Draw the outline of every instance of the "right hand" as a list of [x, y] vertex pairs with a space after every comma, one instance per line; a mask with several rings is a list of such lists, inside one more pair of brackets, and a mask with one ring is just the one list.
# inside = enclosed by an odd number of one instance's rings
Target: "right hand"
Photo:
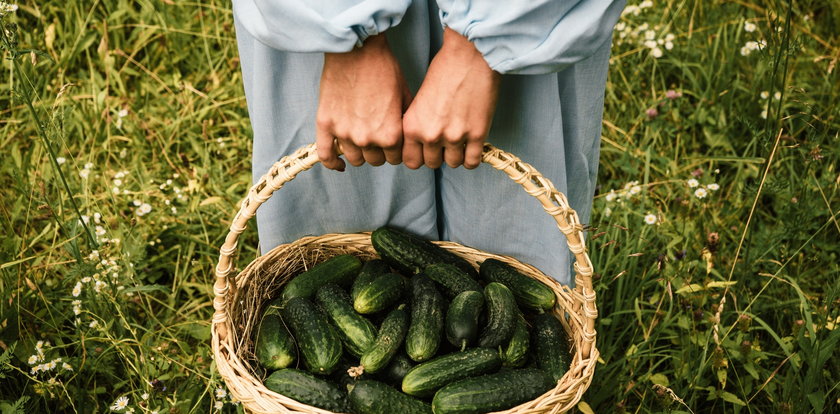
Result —
[[350, 165], [359, 166], [366, 162], [375, 166], [381, 165], [386, 161], [391, 164], [402, 163], [402, 113], [411, 101], [411, 96], [397, 60], [393, 55], [383, 35], [370, 36], [361, 47], [345, 53], [326, 53], [320, 84], [319, 106], [316, 117], [316, 145], [319, 158], [325, 167], [340, 171], [344, 170], [345, 162], [337, 156], [335, 145], [338, 144]]

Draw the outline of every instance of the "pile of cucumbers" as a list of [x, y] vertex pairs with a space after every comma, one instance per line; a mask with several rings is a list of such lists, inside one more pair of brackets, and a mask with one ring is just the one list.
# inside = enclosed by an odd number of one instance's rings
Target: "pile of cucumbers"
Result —
[[290, 280], [264, 310], [256, 333], [254, 354], [268, 373], [264, 383], [268, 389], [308, 405], [335, 412], [363, 414], [404, 413], [467, 414], [505, 410], [536, 398], [554, 387], [570, 366], [569, 343], [561, 323], [552, 313], [556, 298], [552, 289], [501, 261], [487, 258], [477, 269], [462, 258], [418, 236], [384, 226], [371, 233], [371, 243], [381, 258], [362, 261], [352, 254], [339, 255], [318, 264]]

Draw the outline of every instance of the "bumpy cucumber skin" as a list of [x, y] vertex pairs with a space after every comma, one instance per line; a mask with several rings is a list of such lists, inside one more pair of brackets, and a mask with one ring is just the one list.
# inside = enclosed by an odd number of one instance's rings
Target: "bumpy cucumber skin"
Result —
[[351, 409], [354, 414], [432, 414], [431, 405], [407, 395], [381, 382], [370, 380], [360, 381], [353, 385], [348, 397]]
[[364, 262], [362, 267], [359, 273], [353, 282], [350, 293], [351, 299], [355, 301], [356, 298], [362, 289], [379, 276], [390, 272], [390, 268], [385, 261], [378, 259], [374, 259]]
[[493, 258], [484, 260], [480, 266], [479, 273], [481, 278], [488, 283], [493, 282], [498, 282], [503, 284], [509, 288], [514, 295], [519, 305], [525, 308], [540, 312], [549, 311], [553, 308], [556, 302], [556, 296], [552, 289], [539, 281], [523, 274], [508, 264]]
[[408, 274], [418, 274], [427, 266], [434, 263], [451, 263], [469, 274], [474, 278], [478, 277], [477, 270], [464, 259], [429, 241], [415, 235], [390, 227], [382, 227], [372, 232], [371, 241], [374, 248], [384, 260], [403, 273]]
[[322, 286], [316, 293], [316, 299], [318, 303], [326, 312], [333, 326], [337, 328], [348, 351], [355, 356], [360, 356], [372, 346], [376, 338], [377, 330], [373, 324], [363, 316], [355, 312], [348, 293], [337, 285], [330, 283]]
[[347, 394], [337, 386], [308, 372], [287, 368], [273, 372], [264, 383], [268, 389], [308, 405], [335, 412], [348, 412]]
[[482, 347], [495, 348], [509, 340], [513, 333], [515, 326], [515, 320], [518, 310], [515, 299], [511, 291], [501, 283], [491, 282], [485, 286], [484, 293], [487, 312], [487, 322], [479, 338], [479, 345]]
[[502, 365], [502, 361], [497, 351], [485, 348], [473, 348], [465, 351], [444, 355], [427, 362], [419, 364], [410, 370], [402, 380], [402, 391], [410, 395], [421, 397], [431, 396], [439, 389], [449, 384], [462, 379], [498, 371]]
[[472, 278], [465, 272], [455, 266], [445, 263], [438, 263], [427, 266], [423, 273], [438, 284], [442, 288], [442, 292], [451, 299], [465, 291], [482, 291], [482, 287], [476, 280]]
[[405, 286], [405, 279], [400, 275], [393, 273], [386, 273], [376, 278], [361, 289], [353, 303], [353, 307], [355, 311], [361, 314], [373, 314], [389, 308], [401, 299]]
[[449, 343], [462, 350], [474, 343], [478, 337], [479, 327], [479, 319], [484, 307], [484, 294], [479, 291], [465, 291], [454, 298], [450, 304], [445, 317], [445, 327], [446, 337]]
[[380, 327], [376, 341], [372, 347], [361, 357], [360, 362], [365, 373], [375, 373], [387, 366], [387, 365], [403, 344], [408, 329], [409, 319], [409, 315], [404, 309], [404, 305], [399, 306], [388, 314]]
[[432, 406], [434, 414], [478, 414], [508, 409], [534, 399], [553, 388], [556, 384], [547, 373], [541, 370], [527, 368], [518, 370], [503, 370], [496, 373], [464, 379], [450, 384], [440, 389], [435, 395], [432, 402]]
[[336, 329], [329, 322], [326, 315], [310, 300], [302, 297], [294, 297], [288, 301], [282, 311], [283, 318], [289, 325], [294, 336], [297, 340], [302, 359], [311, 373], [326, 375], [333, 371], [340, 360], [343, 350], [341, 339]]
[[443, 329], [446, 310], [446, 301], [429, 278], [421, 274], [412, 277], [412, 290], [411, 319], [409, 329], [405, 341], [406, 354], [415, 362], [425, 361], [433, 357], [439, 348], [443, 333]]
[[518, 312], [516, 319], [514, 331], [510, 340], [502, 347], [501, 354], [504, 366], [509, 367], [522, 367], [527, 361], [530, 344], [530, 335], [524, 317]]
[[569, 342], [565, 331], [560, 321], [552, 313], [543, 313], [535, 316], [532, 322], [532, 347], [534, 351], [534, 356], [538, 367], [548, 373], [556, 380], [560, 380], [569, 369], [571, 362], [571, 355], [569, 349]]
[[263, 367], [270, 371], [285, 368], [295, 362], [297, 353], [294, 339], [284, 323], [279, 313], [273, 308], [268, 308], [262, 318], [257, 333], [257, 337], [255, 343], [255, 354], [258, 360]]
[[300, 297], [311, 298], [315, 293], [319, 287], [326, 283], [335, 283], [341, 286], [349, 286], [352, 282], [362, 267], [361, 261], [356, 257], [348, 254], [344, 254], [329, 259], [314, 266], [308, 270], [296, 276], [285, 285], [282, 291], [281, 298], [284, 303], [294, 297]]

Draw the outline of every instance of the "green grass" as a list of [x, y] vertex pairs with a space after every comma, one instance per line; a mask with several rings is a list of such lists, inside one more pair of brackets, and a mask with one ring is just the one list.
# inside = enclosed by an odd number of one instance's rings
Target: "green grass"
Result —
[[[625, 15], [615, 36], [607, 94], [598, 192], [588, 242], [597, 273], [599, 362], [593, 383], [582, 399], [595, 412], [737, 412], [824, 413], [840, 411], [840, 364], [837, 356], [840, 316], [840, 186], [837, 163], [840, 158], [840, 6], [822, 1], [661, 1]], [[13, 412], [15, 403], [27, 412], [104, 412], [122, 396], [136, 412], [208, 412], [237, 410], [214, 368], [209, 345], [213, 268], [236, 205], [250, 186], [250, 134], [228, 2], [117, 1], [46, 1], [20, 3], [20, 9], [1, 18], [5, 28], [0, 76], [0, 220], [4, 233], [0, 248], [0, 411]], [[256, 255], [256, 236], [251, 228], [243, 238], [239, 261], [244, 264]], [[663, 53], [657, 59], [644, 41], [648, 29], [652, 38]], [[767, 44], [742, 56], [747, 41]]]

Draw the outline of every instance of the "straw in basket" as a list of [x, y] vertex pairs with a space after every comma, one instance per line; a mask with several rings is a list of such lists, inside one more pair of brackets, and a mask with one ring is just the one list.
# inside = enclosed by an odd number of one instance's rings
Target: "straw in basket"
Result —
[[[238, 239], [261, 204], [299, 173], [313, 167], [318, 161], [315, 144], [310, 144], [281, 159], [249, 191], [234, 219], [220, 252], [214, 287], [214, 314], [212, 322], [212, 344], [216, 365], [230, 392], [251, 413], [327, 413], [331, 412], [304, 404], [269, 390], [261, 382], [263, 374], [253, 355], [252, 332], [257, 324], [262, 304], [277, 294], [286, 281], [312, 265], [339, 254], [351, 253], [363, 259], [378, 257], [370, 243], [370, 233], [334, 234], [303, 238], [277, 247], [248, 264], [240, 273], [234, 274], [233, 257], [236, 251]], [[484, 144], [482, 161], [503, 172], [541, 203], [546, 212], [554, 218], [576, 260], [574, 265], [576, 286], [572, 289], [562, 285], [533, 267], [511, 257], [490, 254], [455, 243], [442, 241], [435, 243], [476, 265], [489, 257], [502, 260], [523, 273], [551, 287], [558, 300], [553, 312], [560, 320], [572, 341], [572, 362], [569, 370], [557, 383], [556, 387], [535, 399], [500, 413], [542, 414], [566, 412], [575, 406], [591, 383], [599, 353], [595, 346], [596, 333], [593, 325], [597, 314], [592, 279], [593, 267], [583, 244], [582, 225], [563, 194], [556, 190], [551, 182], [518, 158], [489, 144]]]

